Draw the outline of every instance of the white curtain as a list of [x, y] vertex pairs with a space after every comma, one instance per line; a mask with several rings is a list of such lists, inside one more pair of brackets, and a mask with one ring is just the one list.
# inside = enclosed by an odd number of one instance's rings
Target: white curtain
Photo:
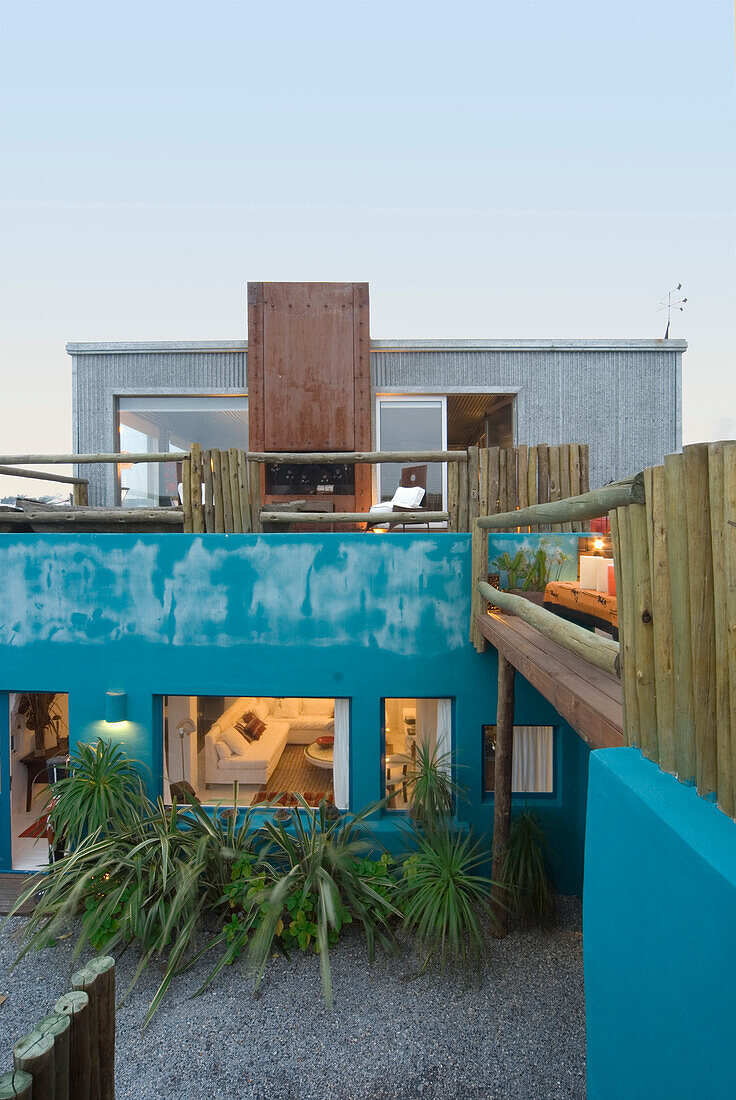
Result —
[[553, 727], [545, 726], [514, 726], [514, 736], [512, 766], [512, 792], [517, 793], [551, 793], [553, 789]]
[[342, 810], [348, 809], [349, 797], [349, 747], [350, 725], [350, 701], [346, 698], [336, 698], [334, 706], [334, 737], [333, 760], [333, 786], [335, 805]]
[[[446, 757], [452, 750], [452, 712], [451, 699], [438, 699], [437, 705], [436, 744], [438, 758]], [[442, 763], [442, 769], [449, 774], [451, 770], [451, 761], [448, 756]]]

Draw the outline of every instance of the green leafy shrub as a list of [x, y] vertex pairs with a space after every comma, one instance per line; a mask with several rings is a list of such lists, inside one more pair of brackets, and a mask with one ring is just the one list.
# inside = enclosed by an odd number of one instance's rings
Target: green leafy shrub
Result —
[[556, 896], [545, 865], [544, 851], [548, 847], [544, 830], [537, 816], [529, 812], [523, 812], [512, 821], [509, 843], [503, 869], [503, 879], [508, 891], [509, 906], [519, 917], [522, 923], [547, 924], [554, 920]]

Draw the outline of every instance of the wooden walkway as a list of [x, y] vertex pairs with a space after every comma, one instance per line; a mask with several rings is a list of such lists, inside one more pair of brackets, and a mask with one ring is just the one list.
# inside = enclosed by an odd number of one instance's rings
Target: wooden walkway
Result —
[[[0, 915], [7, 915], [10, 911], [20, 895], [27, 889], [34, 876], [29, 874], [13, 873], [0, 873]], [[34, 906], [31, 900], [23, 906], [18, 915], [26, 915], [30, 914]]]
[[623, 745], [622, 691], [620, 681], [613, 676], [592, 666], [542, 635], [538, 631], [515, 616], [494, 613], [476, 616], [482, 634], [509, 662], [517, 671], [551, 703], [558, 712], [592, 748], [617, 747]]

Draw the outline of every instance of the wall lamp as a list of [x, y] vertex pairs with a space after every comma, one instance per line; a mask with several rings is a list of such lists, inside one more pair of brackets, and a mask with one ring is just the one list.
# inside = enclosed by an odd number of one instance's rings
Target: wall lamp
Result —
[[124, 692], [106, 692], [105, 699], [105, 722], [109, 724], [121, 723], [127, 721], [127, 694]]

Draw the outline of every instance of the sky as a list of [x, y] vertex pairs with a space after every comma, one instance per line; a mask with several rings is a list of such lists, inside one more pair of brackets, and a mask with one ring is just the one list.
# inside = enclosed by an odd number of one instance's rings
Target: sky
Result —
[[[734, 3], [725, 2], [426, 2], [106, 2], [6, 0], [0, 5], [0, 235], [0, 454], [71, 451], [71, 362], [64, 350], [67, 341], [245, 339], [248, 280], [369, 281], [373, 338], [656, 338], [664, 335], [663, 295], [681, 281], [688, 305], [674, 316], [671, 335], [689, 340], [683, 366], [683, 441], [736, 437], [736, 115]], [[2, 477], [0, 494], [48, 487]]]

